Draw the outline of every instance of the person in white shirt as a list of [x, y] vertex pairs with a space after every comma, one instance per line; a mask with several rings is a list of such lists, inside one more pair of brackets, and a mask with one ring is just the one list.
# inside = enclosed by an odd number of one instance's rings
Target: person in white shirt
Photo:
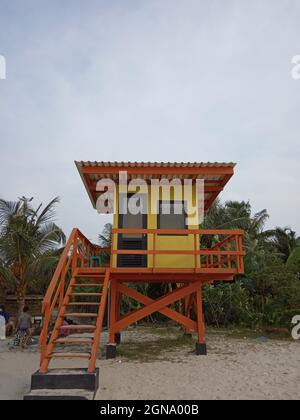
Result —
[[0, 340], [5, 340], [6, 338], [6, 321], [4, 315], [3, 316], [2, 311], [0, 311]]

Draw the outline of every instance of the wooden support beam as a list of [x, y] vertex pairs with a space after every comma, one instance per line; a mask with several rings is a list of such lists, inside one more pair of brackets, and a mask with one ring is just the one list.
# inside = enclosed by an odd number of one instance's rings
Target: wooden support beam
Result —
[[202, 297], [202, 286], [200, 285], [201, 286], [197, 288], [196, 295], [196, 303], [197, 321], [198, 341], [198, 343], [203, 344], [205, 344], [205, 325], [203, 317]]
[[116, 321], [117, 299], [117, 282], [114, 280], [111, 281], [110, 292], [110, 316], [109, 320], [110, 324], [109, 333], [109, 344], [114, 344], [115, 342], [115, 332], [119, 332], [118, 331], [112, 332], [112, 328], [116, 323], [117, 319]]
[[[154, 301], [152, 299], [147, 306], [136, 311], [131, 312], [113, 325], [112, 324], [113, 331], [111, 331], [111, 334], [122, 330], [132, 324], [150, 315], [155, 312], [160, 312], [163, 310], [167, 309], [169, 314], [168, 316], [172, 314], [172, 319], [174, 319], [181, 324], [183, 320], [186, 324], [186, 317], [183, 317], [183, 315], [179, 314], [175, 311], [170, 310], [167, 306], [190, 294], [195, 292], [200, 286], [201, 282], [197, 282], [190, 285], [182, 287]], [[121, 284], [118, 289], [123, 293], [127, 289], [121, 289]], [[127, 286], [122, 285], [122, 288]]]
[[[172, 309], [168, 308], [164, 308], [164, 309], [157, 311], [169, 318], [183, 325], [190, 330], [197, 331], [197, 322], [193, 321], [188, 317], [183, 315]], [[122, 292], [125, 295], [145, 305], [149, 305], [156, 301], [140, 293], [135, 290], [124, 285], [120, 284], [118, 287], [118, 291]], [[126, 319], [126, 314], [125, 316], [121, 319]]]
[[108, 175], [119, 174], [119, 172], [126, 172], [130, 175], [158, 175], [211, 175], [234, 175], [234, 168], [230, 166], [222, 167], [179, 167], [140, 167], [126, 166], [122, 167], [114, 166], [86, 166], [79, 168], [80, 173], [84, 174], [101, 175]]

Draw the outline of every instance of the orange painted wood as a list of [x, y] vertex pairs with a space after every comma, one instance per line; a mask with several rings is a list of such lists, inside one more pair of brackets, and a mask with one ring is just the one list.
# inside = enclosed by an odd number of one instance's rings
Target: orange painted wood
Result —
[[80, 167], [80, 172], [85, 175], [90, 174], [104, 174], [108, 175], [117, 174], [121, 171], [126, 171], [130, 176], [131, 174], [138, 175], [144, 175], [148, 174], [153, 175], [161, 175], [165, 174], [170, 175], [234, 175], [234, 168], [232, 167], [190, 167], [142, 167], [124, 166], [120, 167], [110, 166], [105, 167], [91, 166]]
[[115, 326], [116, 320], [116, 307], [117, 289], [117, 285], [116, 281], [112, 281], [111, 283], [110, 292], [110, 314], [109, 321], [110, 325], [109, 332], [109, 344], [114, 344], [115, 342], [115, 332], [113, 329], [114, 324]]
[[85, 283], [83, 284], [74, 284], [73, 288], [74, 286], [74, 288], [89, 287], [96, 287], [94, 288], [99, 287], [97, 288], [102, 287], [102, 284], [100, 283]]
[[73, 330], [92, 330], [92, 331], [95, 330], [96, 326], [95, 325], [83, 324], [81, 325], [64, 325], [60, 326], [60, 329]]
[[170, 235], [174, 236], [179, 235], [210, 235], [214, 236], [217, 235], [244, 235], [244, 231], [239, 229], [230, 230], [228, 229], [223, 230], [219, 229], [121, 229], [115, 228], [111, 230], [115, 234], [153, 234]]
[[88, 369], [88, 373], [93, 373], [96, 368], [96, 362], [97, 356], [103, 324], [104, 319], [107, 300], [110, 281], [110, 273], [109, 269], [107, 269], [103, 285], [103, 294], [99, 308], [98, 316], [97, 321], [95, 332], [94, 341], [89, 362]]
[[74, 293], [72, 292], [71, 296], [80, 297], [99, 297], [103, 294], [101, 293], [84, 293], [78, 292]]
[[[195, 250], [197, 251], [191, 250], [113, 250], [112, 253], [114, 255], [196, 255], [200, 255], [219, 256], [224, 255], [224, 256], [228, 255], [228, 251], [214, 250], [212, 251], [204, 249], [200, 250]], [[243, 256], [246, 254], [242, 251], [229, 251], [230, 255], [235, 256]]]
[[[43, 306], [44, 324], [40, 340], [41, 350], [41, 362], [40, 373], [46, 373], [50, 362], [55, 353], [53, 349], [58, 344], [92, 344], [92, 348], [88, 368], [89, 372], [93, 372], [95, 368], [109, 285], [111, 281], [111, 314], [110, 342], [114, 342], [114, 333], [119, 332], [127, 326], [155, 312], [160, 312], [171, 319], [183, 325], [187, 331], [197, 330], [199, 342], [205, 342], [205, 327], [202, 317], [202, 282], [212, 283], [217, 280], [232, 280], [234, 275], [244, 272], [243, 230], [169, 230], [147, 229], [115, 229], [113, 234], [128, 233], [142, 233], [148, 235], [153, 235], [153, 250], [124, 250], [120, 251], [112, 250], [111, 255], [120, 254], [146, 254], [153, 255], [153, 268], [97, 268], [90, 268], [88, 256], [100, 255], [101, 249], [97, 246], [92, 244], [78, 229], [74, 229], [68, 241], [45, 297]], [[190, 283], [154, 301], [132, 289], [128, 288], [122, 282], [163, 282]], [[156, 239], [159, 234], [179, 235], [186, 234], [194, 236], [194, 250], [156, 250]], [[156, 256], [165, 254], [182, 255], [195, 255], [194, 267], [186, 269], [168, 268], [156, 268]], [[122, 294], [134, 299], [146, 306], [120, 318], [120, 301]], [[199, 235], [217, 235], [228, 236], [210, 249], [197, 249]], [[70, 337], [68, 342], [60, 341], [59, 336], [62, 327], [73, 332], [89, 332], [94, 335], [92, 339], [80, 339]], [[62, 325], [64, 317], [98, 318], [96, 325]], [[77, 306], [98, 306], [98, 314], [88, 312], [80, 313], [76, 312], [66, 313], [67, 308]], [[99, 302], [70, 302], [73, 296], [89, 296], [100, 297]], [[185, 314], [179, 313], [168, 306], [180, 299], [185, 299]], [[73, 293], [74, 288], [103, 287], [102, 293]], [[57, 306], [59, 311], [48, 345], [47, 340], [52, 315]], [[189, 313], [191, 306], [195, 305], [198, 318], [197, 322], [190, 319]], [[90, 283], [80, 283], [77, 279], [84, 279], [91, 281]], [[201, 265], [199, 255], [206, 262]], [[68, 285], [68, 278], [72, 278]]]
[[201, 285], [197, 288], [196, 293], [196, 302], [197, 318], [198, 342], [202, 344], [205, 344], [205, 326], [203, 318], [202, 298], [202, 287]]
[[66, 318], [67, 317], [97, 317], [97, 314], [93, 313], [67, 313], [67, 312], [63, 315], [62, 316]]
[[185, 286], [170, 293], [158, 299], [145, 307], [131, 313], [127, 315], [123, 318], [115, 323], [113, 327], [115, 331], [120, 331], [132, 324], [150, 315], [155, 312], [158, 312], [162, 309], [192, 293], [195, 292], [200, 283], [200, 282], [191, 285]]
[[56, 340], [55, 339], [55, 344], [58, 345], [62, 344], [65, 345], [88, 345], [93, 343], [93, 339], [91, 338], [60, 338]]
[[[156, 249], [157, 235], [155, 232], [153, 235], [153, 250], [156, 251]], [[156, 268], [156, 254], [153, 254], [153, 268]]]
[[[49, 344], [46, 343], [48, 338], [50, 321], [46, 324], [44, 324], [42, 334], [41, 333], [42, 340], [40, 344], [42, 349], [41, 354], [41, 358], [40, 373], [47, 373], [48, 369], [50, 357], [49, 356], [53, 351], [55, 344], [54, 344], [59, 335], [63, 322], [63, 317], [59, 315], [64, 314], [66, 306], [69, 302], [72, 289], [72, 285], [75, 281], [74, 276], [71, 280], [63, 302], [63, 304], [60, 308], [59, 314], [58, 315], [52, 332], [50, 337]], [[49, 315], [49, 311], [47, 314]], [[70, 327], [72, 326], [67, 326]]]
[[[197, 326], [196, 322], [183, 315], [172, 309], [167, 307], [157, 311], [169, 318], [179, 323], [192, 330], [197, 331]], [[122, 284], [120, 284], [117, 288], [121, 293], [147, 306], [156, 301], [138, 292], [137, 291]], [[114, 333], [120, 331], [115, 331], [114, 326], [112, 326]], [[125, 316], [121, 319], [126, 319], [126, 314]]]
[[50, 359], [55, 358], [75, 358], [90, 359], [90, 353], [53, 353], [49, 355], [49, 357]]
[[99, 306], [100, 302], [71, 302], [66, 305], [68, 306]]

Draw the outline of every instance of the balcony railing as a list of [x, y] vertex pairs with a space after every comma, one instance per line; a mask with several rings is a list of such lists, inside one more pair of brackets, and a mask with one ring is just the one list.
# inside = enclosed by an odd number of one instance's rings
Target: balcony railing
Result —
[[[141, 250], [123, 250], [116, 249], [116, 246], [112, 246], [111, 255], [143, 255], [152, 256], [152, 269], [160, 269], [161, 265], [157, 263], [157, 257], [162, 255], [169, 256], [175, 255], [182, 256], [194, 256], [191, 268], [199, 272], [207, 273], [216, 272], [228, 272], [236, 274], [240, 274], [244, 273], [244, 259], [245, 253], [243, 247], [243, 241], [244, 231], [240, 230], [210, 230], [200, 229], [190, 230], [158, 229], [112, 229], [112, 245], [116, 244], [115, 239], [116, 235], [146, 235], [149, 249]], [[161, 235], [170, 237], [174, 236], [178, 236], [192, 237], [192, 242], [189, 242], [188, 249], [163, 249], [159, 244]]]

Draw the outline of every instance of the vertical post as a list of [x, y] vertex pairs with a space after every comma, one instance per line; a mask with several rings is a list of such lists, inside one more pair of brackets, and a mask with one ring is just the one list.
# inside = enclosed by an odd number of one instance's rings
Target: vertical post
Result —
[[227, 258], [228, 268], [231, 269], [231, 263], [230, 248], [230, 241], [228, 241], [227, 244], [227, 253], [228, 251]]
[[[235, 235], [235, 250], [238, 251], [239, 251], [239, 240], [238, 235]], [[240, 271], [240, 256], [238, 255], [237, 254], [236, 258], [237, 270], [239, 274]]]
[[194, 261], [195, 269], [199, 268], [198, 267], [198, 262], [197, 247], [197, 236], [198, 235], [194, 234], [194, 253], [195, 251], [194, 257]]
[[[222, 259], [221, 254], [218, 254], [218, 268], [222, 268]], [[218, 250], [217, 251], [221, 252], [221, 247], [216, 249]]]
[[64, 264], [63, 268], [60, 275], [60, 291], [59, 306], [59, 310], [62, 306], [64, 301], [65, 296], [66, 282], [66, 278], [68, 273], [67, 264], [68, 263], [67, 260]]
[[[156, 251], [156, 234], [157, 236], [156, 231], [153, 236], [153, 251]], [[156, 267], [156, 254], [153, 254], [153, 269], [157, 268]]]
[[[244, 271], [244, 259], [242, 255], [239, 256], [240, 263], [239, 267], [240, 269], [240, 273], [243, 273]], [[238, 239], [239, 245], [239, 252], [243, 252], [243, 243], [242, 236], [239, 236], [239, 241]]]
[[73, 276], [78, 264], [78, 234], [77, 232], [74, 239], [73, 248], [73, 253], [72, 270], [72, 278]]
[[[122, 295], [119, 291], [118, 286], [118, 282], [117, 284], [116, 301], [116, 313], [115, 318], [116, 322], [120, 320], [121, 316], [121, 301]], [[116, 332], [115, 335], [115, 342], [117, 345], [121, 343], [121, 334], [120, 332]]]
[[87, 267], [90, 267], [90, 263], [91, 251], [90, 247], [91, 247], [90, 243], [88, 243], [87, 246]]
[[[193, 296], [192, 294], [187, 296], [184, 299], [184, 315], [189, 318], [190, 318], [190, 313], [192, 301]], [[184, 334], [187, 335], [191, 335], [191, 330], [189, 328], [185, 327], [184, 328]]]
[[200, 282], [196, 294], [196, 304], [197, 320], [197, 324], [198, 340], [196, 344], [196, 354], [199, 355], [206, 355], [207, 353], [207, 349], [205, 341], [205, 326], [203, 313], [202, 300], [202, 285]]
[[103, 293], [102, 298], [100, 302], [96, 326], [91, 354], [89, 362], [88, 370], [89, 374], [95, 372], [97, 355], [98, 352], [101, 334], [105, 314], [105, 310], [106, 306], [109, 287], [110, 274], [109, 270], [106, 270], [105, 276], [103, 284]]
[[114, 249], [114, 245], [115, 235], [113, 231], [112, 233], [111, 244], [111, 248], [110, 263], [110, 269], [114, 268], [113, 267], [113, 262], [114, 256], [115, 254], [113, 253]]
[[116, 357], [116, 333], [118, 333], [114, 330], [114, 326], [116, 322], [117, 299], [117, 281], [118, 280], [115, 279], [111, 280], [110, 289], [110, 296], [109, 303], [110, 301], [109, 312], [109, 341], [107, 345], [106, 346], [106, 359], [112, 359]]
[[65, 285], [65, 267], [62, 271], [60, 278], [60, 287], [59, 304], [59, 310], [62, 307], [64, 299]]
[[81, 268], [84, 268], [85, 264], [85, 239], [84, 237], [81, 241], [81, 253], [82, 251], [81, 260]]
[[111, 281], [110, 298], [110, 315], [109, 336], [109, 344], [114, 344], [115, 342], [115, 333], [118, 331], [114, 331], [114, 325], [116, 321], [117, 298], [117, 286], [116, 281], [115, 279]]
[[119, 320], [121, 315], [120, 313], [121, 307], [120, 308], [121, 302], [121, 294], [118, 290], [118, 289], [117, 287], [116, 298], [116, 313], [115, 320], [117, 321]]
[[41, 353], [40, 364], [41, 366], [43, 362], [46, 355], [47, 347], [47, 341], [49, 329], [50, 321], [51, 317], [49, 304], [47, 302], [47, 304], [43, 311], [44, 313], [44, 319], [43, 328], [42, 332], [40, 336], [40, 341]]

